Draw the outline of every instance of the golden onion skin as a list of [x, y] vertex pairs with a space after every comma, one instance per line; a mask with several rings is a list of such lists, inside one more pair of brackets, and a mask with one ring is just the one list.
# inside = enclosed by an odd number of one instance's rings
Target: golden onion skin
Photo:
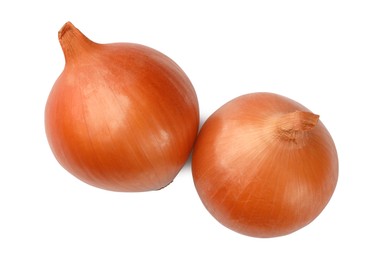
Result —
[[336, 148], [332, 138], [324, 125], [318, 119], [319, 117], [297, 102], [283, 96], [272, 93], [255, 93], [241, 96], [230, 101], [213, 113], [206, 121], [201, 129], [194, 147], [192, 162], [193, 180], [200, 198], [207, 210], [222, 224], [230, 229], [247, 236], [268, 238], [286, 235], [298, 230], [310, 223], [322, 212], [333, 194], [338, 180], [338, 158]]
[[99, 44], [90, 40], [68, 21], [59, 32], [59, 40], [63, 50], [66, 63], [63, 71], [55, 83], [47, 100], [45, 111], [45, 129], [49, 144], [56, 158], [65, 169], [84, 182], [103, 189], [115, 191], [142, 191], [157, 190], [171, 183], [188, 158], [197, 135], [199, 123], [199, 108], [196, 93], [188, 77], [175, 62], [165, 55], [151, 48], [138, 44], [126, 43]]

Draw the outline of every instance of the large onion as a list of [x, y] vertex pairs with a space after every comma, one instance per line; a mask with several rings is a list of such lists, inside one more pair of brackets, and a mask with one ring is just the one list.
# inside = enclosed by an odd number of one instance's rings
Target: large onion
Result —
[[195, 91], [189, 79], [178, 65], [162, 53], [143, 45], [128, 43], [100, 44], [92, 42], [68, 21], [59, 32], [59, 40], [64, 53], [66, 64], [62, 73], [55, 83], [48, 98], [45, 111], [45, 127], [48, 141], [56, 158], [65, 169], [83, 181], [94, 186], [113, 191], [143, 191], [161, 189], [173, 180], [188, 158], [198, 131], [199, 119], [199, 108]]
[[279, 95], [270, 93], [257, 93], [241, 96], [227, 103], [210, 116], [201, 129], [194, 148], [192, 166], [194, 182], [199, 195], [206, 208], [220, 223], [237, 232], [254, 237], [272, 237], [285, 235], [304, 227], [316, 218], [328, 203], [334, 191], [338, 177], [338, 158], [334, 143], [328, 131], [315, 114], [295, 101]]

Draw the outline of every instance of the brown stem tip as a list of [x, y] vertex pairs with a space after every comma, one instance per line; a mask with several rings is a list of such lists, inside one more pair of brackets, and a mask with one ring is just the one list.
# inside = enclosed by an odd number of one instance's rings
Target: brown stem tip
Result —
[[67, 21], [59, 31], [58, 34], [58, 39], [61, 40], [67, 31], [69, 31], [76, 28], [74, 26], [71, 22], [68, 21], [68, 23]]
[[285, 138], [283, 139], [295, 141], [296, 139], [304, 134], [304, 132], [308, 131], [314, 128], [318, 122], [319, 118], [319, 115], [314, 114], [310, 112], [300, 111], [297, 111], [285, 114], [278, 119], [277, 124], [277, 128], [279, 136]]
[[66, 64], [71, 62], [75, 60], [78, 56], [83, 54], [94, 47], [93, 46], [97, 45], [89, 39], [78, 29], [70, 22], [66, 22], [63, 26], [58, 33], [58, 38], [64, 54], [66, 60]]

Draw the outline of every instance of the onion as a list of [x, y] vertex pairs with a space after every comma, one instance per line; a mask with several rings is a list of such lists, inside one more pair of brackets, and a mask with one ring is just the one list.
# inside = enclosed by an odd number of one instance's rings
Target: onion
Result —
[[90, 40], [69, 22], [63, 26], [58, 35], [66, 63], [63, 71], [55, 83], [48, 98], [45, 110], [45, 128], [48, 141], [54, 155], [59, 162], [65, 169], [84, 182], [103, 189], [115, 191], [144, 191], [160, 189], [172, 182], [189, 156], [198, 131], [199, 121], [199, 108], [196, 93], [188, 77], [176, 63], [163, 54], [151, 48], [142, 45], [129, 43], [98, 44]]
[[319, 117], [300, 104], [288, 98], [272, 93], [255, 93], [241, 96], [225, 104], [210, 116], [201, 129], [194, 147], [192, 162], [193, 179], [200, 198], [207, 210], [222, 224], [230, 229], [242, 234], [255, 237], [273, 237], [287, 235], [304, 227], [318, 216], [328, 203], [335, 189], [338, 177], [338, 156], [333, 140], [325, 127], [318, 119]]

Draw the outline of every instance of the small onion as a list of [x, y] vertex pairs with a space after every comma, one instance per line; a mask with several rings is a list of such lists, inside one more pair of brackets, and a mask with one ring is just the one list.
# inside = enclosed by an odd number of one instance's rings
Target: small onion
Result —
[[192, 162], [193, 179], [200, 198], [207, 209], [219, 222], [230, 229], [245, 235], [256, 237], [275, 237], [289, 234], [307, 225], [317, 217], [328, 203], [335, 189], [338, 177], [338, 156], [333, 140], [325, 127], [318, 119], [319, 117], [300, 104], [288, 98], [272, 93], [255, 93], [241, 96], [225, 104], [210, 116], [201, 129], [194, 147]]
[[176, 176], [189, 156], [197, 134], [199, 122], [199, 108], [196, 93], [188, 77], [176, 63], [163, 54], [151, 48], [139, 44], [127, 43], [99, 44], [90, 40], [69, 22], [63, 26], [58, 35], [66, 63], [63, 71], [55, 83], [48, 98], [45, 110], [45, 126], [47, 138], [55, 157], [65, 169], [81, 180], [91, 185], [108, 190], [119, 191], [145, 191], [159, 189], [169, 184]]

